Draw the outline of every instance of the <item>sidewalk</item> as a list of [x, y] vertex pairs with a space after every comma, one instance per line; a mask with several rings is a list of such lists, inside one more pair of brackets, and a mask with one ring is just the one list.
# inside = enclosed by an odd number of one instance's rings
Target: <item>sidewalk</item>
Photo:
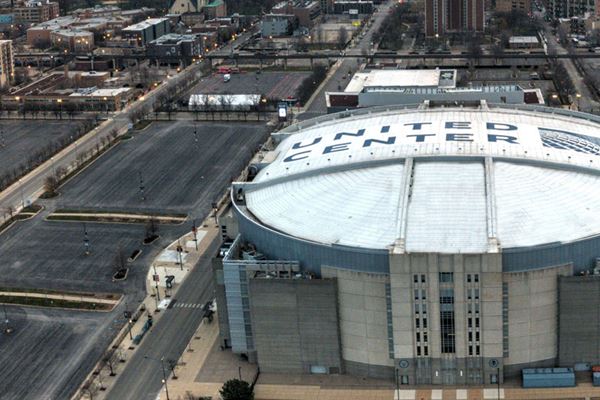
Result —
[[[127, 363], [139, 347], [132, 340], [141, 333], [149, 317], [152, 316], [154, 326], [160, 319], [172, 296], [175, 296], [184, 279], [207, 249], [209, 245], [220, 231], [212, 223], [197, 230], [197, 251], [193, 232], [189, 232], [173, 242], [156, 257], [149, 269], [146, 281], [147, 295], [142, 304], [145, 310], [140, 313], [136, 321], [125, 325], [109, 348], [115, 349], [116, 359], [111, 368], [118, 374], [127, 367]], [[97, 373], [102, 361], [93, 370], [88, 377], [97, 383], [100, 390], [92, 396], [94, 400], [108, 399], [107, 394], [111, 385], [116, 381], [116, 376], [111, 376], [109, 366], [105, 366]], [[81, 390], [85, 385], [87, 378], [78, 391], [72, 398], [76, 399], [80, 398], [89, 399], [89, 395], [84, 393], [80, 396]], [[165, 279], [166, 275], [174, 275], [173, 287], [167, 290]], [[214, 329], [212, 344], [218, 335], [218, 325], [208, 325]], [[181, 259], [176, 249], [181, 242], [182, 248]], [[181, 359], [185, 361], [186, 355], [196, 353], [185, 351]], [[153, 279], [155, 271], [159, 278], [158, 285]], [[145, 335], [152, 335], [152, 328], [150, 328]], [[157, 286], [160, 302], [155, 295]], [[191, 346], [192, 350], [195, 343], [191, 343]], [[183, 263], [179, 264], [180, 258]], [[174, 252], [177, 257], [173, 257]]]

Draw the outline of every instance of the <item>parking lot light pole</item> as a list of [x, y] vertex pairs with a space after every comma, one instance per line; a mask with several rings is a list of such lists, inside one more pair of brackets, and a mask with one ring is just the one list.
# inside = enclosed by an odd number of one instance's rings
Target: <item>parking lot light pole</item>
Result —
[[130, 340], [134, 341], [133, 340], [132, 331], [132, 323], [133, 323], [132, 319], [129, 319], [128, 322], [129, 334]]
[[145, 354], [144, 358], [158, 362], [160, 362], [163, 377], [162, 382], [165, 386], [166, 398], [168, 400], [170, 400], [168, 389], [167, 379], [166, 372], [164, 365], [164, 357], [159, 358], [161, 359], [156, 359], [151, 357]]
[[9, 334], [13, 331], [12, 330], [9, 325], [9, 321], [6, 308], [6, 305], [3, 304], [3, 310], [4, 312], [5, 326], [4, 332], [5, 334]]
[[90, 253], [90, 245], [87, 231], [85, 222], [84, 224], [83, 222], [84, 236], [84, 253], [85, 255], [89, 255]]
[[193, 222], [192, 233], [193, 231], [195, 246], [195, 250], [198, 251], [198, 247], [197, 232], [197, 228], [195, 222], [195, 220], [191, 221]]
[[25, 200], [23, 188], [23, 183], [22, 179], [18, 179], [20, 191], [21, 196], [22, 208], [25, 208]]

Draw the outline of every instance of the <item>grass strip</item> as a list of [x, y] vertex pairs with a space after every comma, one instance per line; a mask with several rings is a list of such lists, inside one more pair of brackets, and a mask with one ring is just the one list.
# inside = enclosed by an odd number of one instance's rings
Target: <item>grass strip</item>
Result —
[[110, 304], [76, 301], [52, 298], [29, 297], [23, 296], [0, 295], [0, 303], [12, 304], [30, 306], [56, 308], [78, 309], [83, 310], [92, 310], [107, 311], [112, 309], [114, 305]]
[[64, 291], [60, 291], [48, 289], [36, 288], [3, 287], [0, 287], [0, 295], [4, 295], [2, 293], [10, 292], [31, 293], [41, 294], [56, 295], [75, 296], [87, 298], [116, 299], [114, 300], [118, 300], [121, 296], [120, 294], [106, 293], [79, 292]]

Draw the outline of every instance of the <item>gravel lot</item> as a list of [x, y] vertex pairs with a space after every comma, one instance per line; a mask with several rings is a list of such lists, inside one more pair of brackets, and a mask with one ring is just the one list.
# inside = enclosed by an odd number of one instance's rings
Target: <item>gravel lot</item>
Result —
[[[106, 209], [152, 213], [163, 213], [167, 212], [186, 213], [192, 211], [195, 216], [206, 216], [211, 205], [227, 188], [232, 178], [237, 177], [259, 146], [266, 140], [268, 129], [263, 125], [253, 124], [195, 123], [191, 121], [156, 122], [130, 139], [120, 144], [61, 188], [62, 195], [57, 199], [58, 207], [64, 208]], [[140, 189], [140, 173], [144, 188], [144, 201]]]

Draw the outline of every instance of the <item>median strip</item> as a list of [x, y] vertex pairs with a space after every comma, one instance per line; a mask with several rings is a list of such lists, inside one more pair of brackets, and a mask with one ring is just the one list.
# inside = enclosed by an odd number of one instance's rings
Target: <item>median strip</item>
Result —
[[153, 220], [158, 223], [165, 224], [180, 224], [186, 221], [186, 215], [153, 215], [129, 213], [109, 212], [65, 212], [59, 210], [51, 214], [46, 218], [47, 220], [68, 221], [102, 222], [119, 223], [145, 223]]
[[78, 294], [62, 293], [50, 291], [46, 292], [39, 291], [15, 290], [13, 291], [9, 290], [0, 292], [0, 303], [6, 304], [27, 306], [57, 308], [74, 309], [92, 311], [110, 311], [120, 302], [122, 295], [116, 294], [97, 295], [93, 294]]

